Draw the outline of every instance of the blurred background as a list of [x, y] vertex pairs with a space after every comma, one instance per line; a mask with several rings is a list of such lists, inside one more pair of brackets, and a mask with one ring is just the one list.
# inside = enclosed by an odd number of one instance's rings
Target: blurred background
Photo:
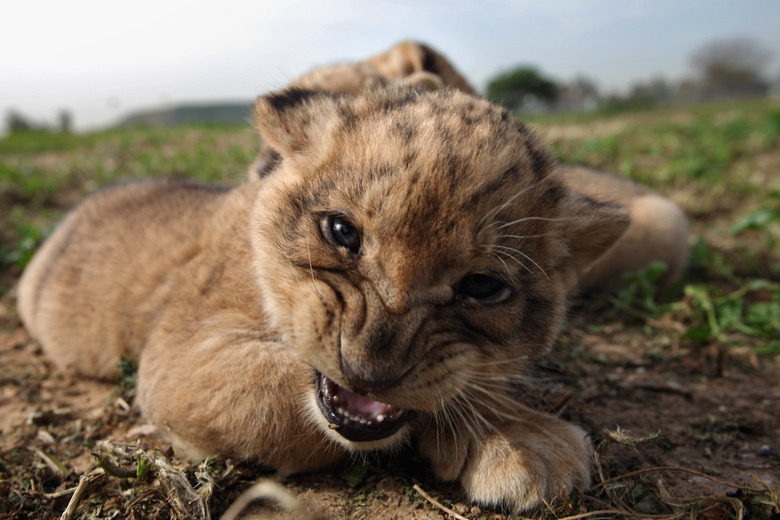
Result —
[[313, 67], [363, 59], [408, 38], [427, 43], [445, 54], [478, 90], [520, 112], [585, 111], [617, 107], [687, 104], [711, 99], [780, 96], [780, 3], [775, 0], [612, 0], [537, 2], [520, 0], [454, 1], [345, 1], [289, 0], [284, 2], [227, 0], [215, 3], [142, 0], [126, 4], [93, 0], [6, 2], [0, 36], [0, 131], [39, 129], [87, 131], [125, 124], [172, 124], [180, 122], [246, 120], [250, 103], [258, 94], [281, 87]]

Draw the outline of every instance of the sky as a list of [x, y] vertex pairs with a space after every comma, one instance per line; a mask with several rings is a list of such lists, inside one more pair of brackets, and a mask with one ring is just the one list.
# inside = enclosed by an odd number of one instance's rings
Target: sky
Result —
[[748, 36], [773, 54], [767, 70], [772, 78], [780, 78], [780, 0], [477, 0], [372, 0], [220, 0], [214, 3], [177, 0], [136, 0], [128, 3], [99, 0], [12, 0], [4, 4], [0, 24], [0, 110], [2, 117], [12, 108], [36, 122], [53, 123], [63, 108], [73, 113], [76, 130], [100, 129], [115, 123], [130, 112], [186, 103], [253, 100], [259, 94], [281, 87], [313, 67], [363, 59], [408, 38], [424, 42], [444, 53], [478, 90], [482, 90], [491, 76], [517, 65], [534, 65], [544, 74], [562, 82], [583, 75], [595, 80], [603, 91], [623, 91], [634, 81], [662, 76], [674, 80], [691, 75], [690, 56], [698, 48], [714, 40]]

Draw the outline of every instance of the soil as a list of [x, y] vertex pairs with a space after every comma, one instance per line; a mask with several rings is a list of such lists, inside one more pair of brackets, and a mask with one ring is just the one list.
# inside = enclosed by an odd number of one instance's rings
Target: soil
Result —
[[[687, 511], [696, 498], [700, 518], [725, 518], [727, 495], [746, 497], [739, 485], [776, 490], [780, 485], [780, 365], [771, 358], [758, 359], [735, 350], [702, 349], [674, 341], [674, 334], [648, 336], [639, 324], [604, 320], [600, 313], [601, 301], [581, 301], [544, 370], [546, 375], [537, 392], [538, 403], [583, 426], [601, 446], [598, 457], [601, 479], [619, 477], [607, 486], [583, 491], [578, 502], [554, 503], [546, 514], [565, 516], [582, 510], [621, 509], [647, 515]], [[13, 309], [13, 290], [3, 300], [0, 330], [0, 518], [59, 518], [67, 506], [81, 475], [92, 474], [78, 504], [80, 518], [173, 518], [203, 517], [184, 506], [159, 471], [140, 479], [103, 475], [93, 454], [101, 439], [130, 444], [130, 463], [137, 447], [187, 470], [190, 483], [195, 483], [195, 468], [174, 454], [159, 452], [169, 446], [132, 409], [132, 384], [77, 379], [56, 369], [22, 327]], [[420, 490], [466, 519], [504, 519], [512, 515], [468, 504], [456, 484], [437, 482], [424, 462], [410, 452], [394, 459], [374, 458], [327, 472], [284, 479], [282, 489], [290, 492], [297, 509], [291, 514], [272, 504], [285, 498], [275, 491], [249, 509], [246, 517], [263, 518], [435, 519], [449, 516], [420, 494]], [[219, 460], [210, 462], [213, 491], [208, 503], [215, 519], [255, 480], [274, 479], [272, 473], [248, 463]], [[622, 433], [641, 438], [661, 431], [657, 440], [613, 442]]]

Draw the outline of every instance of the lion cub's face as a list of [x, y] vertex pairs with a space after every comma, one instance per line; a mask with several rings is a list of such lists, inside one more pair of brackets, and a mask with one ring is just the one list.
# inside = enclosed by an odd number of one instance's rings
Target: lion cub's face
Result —
[[488, 102], [452, 91], [421, 93], [408, 89], [390, 89], [355, 97], [337, 97], [295, 89], [258, 99], [255, 116], [263, 137], [282, 155], [282, 165], [265, 180], [252, 218], [255, 267], [273, 329], [313, 368], [312, 397], [320, 422], [351, 442], [381, 444], [401, 436], [411, 410], [446, 417], [467, 417], [487, 408], [507, 407], [502, 386], [523, 374], [526, 361], [546, 349], [558, 328], [575, 271], [593, 260], [619, 237], [628, 221], [616, 208], [598, 206], [566, 191], [552, 172], [550, 157], [524, 127]]

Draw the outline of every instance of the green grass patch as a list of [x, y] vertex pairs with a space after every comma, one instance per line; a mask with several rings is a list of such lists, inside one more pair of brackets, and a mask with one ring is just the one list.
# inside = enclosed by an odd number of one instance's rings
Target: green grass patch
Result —
[[754, 101], [681, 109], [656, 109], [610, 115], [593, 115], [578, 122], [578, 126], [589, 127], [588, 131], [572, 137], [556, 137], [556, 130], [576, 127], [562, 119], [536, 118], [535, 125], [552, 134], [552, 146], [558, 157], [565, 162], [588, 165], [617, 172], [654, 187], [670, 187], [679, 186], [693, 181], [711, 185], [724, 182], [742, 184], [742, 179], [728, 178], [729, 167], [738, 160], [775, 149], [780, 145], [780, 110], [773, 101]]

